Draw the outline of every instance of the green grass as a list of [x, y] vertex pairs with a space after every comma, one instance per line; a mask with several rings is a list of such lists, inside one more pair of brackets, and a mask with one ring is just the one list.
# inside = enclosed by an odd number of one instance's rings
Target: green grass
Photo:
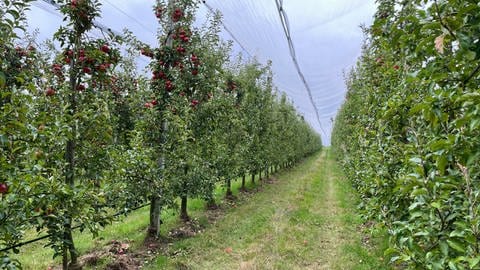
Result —
[[[114, 222], [101, 231], [98, 237], [94, 239], [90, 233], [81, 233], [75, 230], [74, 239], [76, 247], [81, 254], [83, 254], [87, 251], [95, 250], [96, 248], [105, 246], [109, 242], [112, 240], [130, 241], [133, 249], [141, 245], [145, 235], [145, 229], [148, 224], [148, 220], [149, 212], [147, 207], [133, 212], [127, 217]], [[40, 241], [20, 248], [20, 254], [16, 258], [22, 263], [23, 269], [45, 269], [49, 266], [61, 263], [61, 258], [53, 259], [53, 250], [43, 246], [48, 242], [44, 241]], [[33, 238], [37, 235], [32, 232], [28, 232], [28, 238]]]
[[353, 190], [340, 173], [327, 151], [307, 159], [294, 169], [277, 175], [279, 181], [265, 186], [264, 190], [237, 207], [227, 212], [224, 217], [202, 234], [195, 237], [180, 240], [174, 243], [168, 253], [177, 255], [159, 257], [144, 269], [389, 269], [382, 259], [381, 247], [375, 244], [368, 247], [362, 244], [363, 235], [359, 230], [362, 221], [355, 212], [356, 199]]
[[[149, 208], [147, 207], [131, 212], [128, 216], [122, 217], [118, 220], [107, 226], [100, 232], [98, 237], [94, 238], [90, 233], [75, 231], [73, 236], [75, 243], [77, 249], [81, 255], [102, 248], [113, 240], [128, 242], [133, 250], [138, 249], [144, 242], [146, 231], [149, 221]], [[19, 248], [20, 253], [11, 257], [20, 261], [24, 270], [46, 269], [50, 266], [61, 265], [61, 257], [53, 259], [53, 250], [48, 247], [44, 247], [47, 243], [46, 239]], [[176, 209], [167, 209], [162, 212], [162, 217], [161, 235], [167, 235], [169, 231], [180, 225]], [[207, 225], [208, 221], [204, 216], [205, 202], [200, 199], [189, 199], [188, 204], [188, 211], [191, 216], [198, 219], [201, 225]], [[223, 199], [225, 192], [225, 188], [221, 185], [217, 185], [215, 192], [215, 198], [218, 203]], [[241, 185], [241, 181], [232, 181], [232, 190], [234, 195], [238, 196]], [[40, 235], [33, 230], [26, 232], [25, 240], [34, 239]], [[102, 265], [107, 265], [110, 261], [106, 259], [95, 269], [101, 269]], [[247, 180], [247, 188], [251, 189], [257, 187], [257, 185], [253, 185]], [[89, 270], [89, 267], [84, 268]]]
[[[355, 211], [358, 200], [352, 187], [342, 174], [327, 150], [306, 159], [293, 169], [281, 172], [275, 175], [278, 180], [271, 184], [259, 183], [253, 186], [248, 178], [248, 189], [260, 192], [243, 194], [239, 192], [241, 181], [232, 181], [232, 191], [239, 200], [222, 207], [221, 216], [211, 225], [208, 220], [209, 211], [205, 211], [205, 201], [198, 199], [188, 199], [188, 214], [206, 228], [194, 237], [172, 240], [153, 261], [146, 265], [143, 269], [389, 269], [382, 257], [382, 250], [386, 244], [386, 237], [380, 232], [373, 235], [361, 231], [362, 220]], [[93, 240], [90, 234], [77, 232], [74, 237], [77, 248], [83, 253], [103, 247], [112, 240], [129, 241], [132, 250], [138, 249], [143, 243], [148, 220], [148, 207], [134, 212], [125, 218], [115, 222], [100, 233], [100, 237]], [[51, 265], [58, 265], [60, 261], [52, 261], [52, 250], [43, 247], [41, 242], [21, 248], [19, 259], [26, 269], [46, 269]], [[165, 236], [173, 229], [182, 225], [175, 210], [166, 210], [162, 214], [161, 234]], [[225, 191], [220, 184], [215, 191], [216, 202], [222, 202]], [[106, 258], [96, 269], [103, 269], [108, 262]], [[365, 245], [362, 240], [369, 238], [369, 245]]]
[[[387, 263], [388, 259], [384, 259], [383, 252], [388, 246], [388, 240], [386, 231], [378, 229], [363, 228], [361, 216], [355, 210], [359, 200], [358, 195], [348, 180], [344, 178], [341, 170], [334, 161], [334, 158], [330, 156], [328, 159], [331, 175], [336, 179], [335, 186], [336, 195], [339, 201], [339, 205], [343, 210], [343, 214], [339, 217], [345, 229], [344, 234], [355, 236], [355, 241], [349, 241], [342, 246], [342, 251], [340, 261], [349, 262], [352, 267], [348, 269], [368, 270], [373, 269], [393, 269]], [[368, 238], [368, 244], [363, 243]], [[361, 231], [359, 234], [359, 227]]]

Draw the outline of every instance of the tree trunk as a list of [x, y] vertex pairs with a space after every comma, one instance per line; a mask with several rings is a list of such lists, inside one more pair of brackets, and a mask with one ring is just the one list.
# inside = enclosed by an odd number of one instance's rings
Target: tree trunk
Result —
[[147, 233], [148, 237], [151, 237], [156, 238], [159, 236], [161, 221], [160, 219], [161, 209], [160, 197], [157, 195], [153, 195], [150, 200], [150, 221]]
[[255, 172], [252, 172], [251, 176], [251, 180], [252, 184], [255, 184]]
[[181, 220], [185, 221], [189, 221], [189, 217], [187, 211], [187, 196], [181, 196], [181, 203], [180, 216]]
[[[62, 267], [64, 270], [71, 269], [80, 269], [77, 262], [77, 253], [74, 244], [72, 235], [71, 222], [71, 218], [69, 214], [67, 209], [67, 211], [65, 216], [66, 224], [64, 228], [63, 239], [63, 250]], [[67, 165], [65, 175], [65, 180], [66, 184], [73, 188], [74, 184], [74, 170], [75, 166], [74, 162], [75, 156], [75, 142], [72, 140], [68, 140], [66, 148], [66, 159]], [[68, 262], [68, 253], [70, 253], [70, 265]], [[75, 128], [73, 128], [73, 132], [76, 132]]]
[[259, 172], [259, 180], [261, 183], [262, 179], [262, 170], [260, 167]]
[[190, 220], [187, 212], [187, 200], [188, 188], [186, 180], [186, 177], [188, 173], [188, 166], [185, 166], [184, 169], [184, 173], [185, 177], [182, 184], [183, 194], [181, 197], [181, 203], [180, 216], [181, 220], [186, 221]]
[[246, 178], [244, 173], [242, 176], [242, 179], [241, 190], [245, 191], [246, 189], [246, 184], [245, 181], [246, 183], [245, 178]]
[[267, 164], [266, 169], [266, 177], [268, 180], [270, 176], [269, 171], [269, 167]]
[[[62, 269], [67, 270], [79, 270], [83, 268], [78, 264], [78, 255], [74, 246], [73, 241], [71, 225], [69, 223], [65, 225], [63, 238], [64, 240], [62, 258]], [[70, 254], [70, 262], [69, 264], [68, 254]]]
[[231, 188], [231, 181], [229, 178], [226, 183], [227, 185], [226, 197], [231, 197], [233, 194]]
[[[158, 191], [154, 191], [154, 193], [150, 199], [150, 221], [149, 226], [147, 232], [147, 237], [151, 237], [158, 238], [160, 231], [160, 225], [162, 224], [161, 217], [161, 210], [162, 206], [161, 203], [160, 196], [155, 193]], [[166, 121], [162, 112], [160, 112], [160, 116], [162, 120], [161, 127], [161, 134], [160, 143], [161, 149], [160, 154], [158, 160], [158, 164], [161, 173], [160, 177], [163, 177], [163, 173], [165, 168], [165, 164], [164, 145], [166, 141], [166, 134], [168, 127], [168, 122]], [[173, 41], [172, 34], [168, 34], [166, 42], [167, 47], [172, 47]], [[169, 23], [169, 29], [170, 33], [172, 33], [174, 28], [172, 20], [170, 18]], [[171, 9], [173, 6], [173, 1], [169, 0], [168, 4]]]
[[[72, 131], [71, 139], [68, 140], [66, 144], [65, 155], [66, 168], [65, 169], [65, 184], [73, 189], [75, 184], [75, 159], [76, 143], [75, 139], [77, 136], [77, 130], [73, 118], [77, 111], [76, 112], [77, 107], [76, 92], [77, 79], [74, 73], [75, 60], [70, 63], [70, 82], [69, 97], [70, 108], [67, 112], [70, 118], [70, 127]], [[65, 207], [66, 212], [65, 217], [65, 224], [63, 235], [63, 250], [62, 267], [64, 270], [71, 269], [81, 269], [77, 262], [77, 253], [73, 241], [71, 223], [72, 218], [67, 207]], [[80, 46], [80, 39], [76, 37], [75, 46], [77, 50]], [[68, 253], [70, 253], [70, 265], [68, 262]]]

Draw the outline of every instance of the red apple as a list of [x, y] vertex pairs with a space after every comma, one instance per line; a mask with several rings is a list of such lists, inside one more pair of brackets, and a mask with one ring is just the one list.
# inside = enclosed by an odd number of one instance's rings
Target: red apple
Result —
[[100, 50], [105, 53], [109, 53], [110, 51], [110, 49], [107, 44], [105, 44], [101, 46]]
[[193, 76], [199, 75], [198, 74], [198, 70], [197, 69], [193, 69], [191, 72]]
[[55, 95], [56, 91], [51, 87], [48, 87], [45, 92], [46, 97], [47, 96], [51, 96]]
[[190, 105], [193, 107], [196, 107], [199, 103], [199, 101], [195, 99], [193, 100], [192, 100]]
[[176, 49], [178, 53], [182, 54], [185, 53], [186, 49], [181, 46], [178, 46]]
[[89, 67], [83, 67], [83, 72], [87, 74], [90, 74], [91, 72], [91, 68]]
[[107, 65], [105, 64], [101, 64], [98, 66], [98, 70], [104, 72], [106, 71], [107, 67]]
[[62, 66], [59, 64], [53, 64], [52, 67], [54, 73], [61, 73], [62, 69]]
[[158, 104], [157, 100], [152, 100], [150, 103], [154, 106], [156, 106]]
[[144, 105], [145, 108], [153, 108], [153, 104], [149, 102], [146, 102]]
[[192, 54], [191, 57], [191, 61], [193, 62], [197, 62], [198, 61], [198, 57], [194, 54]]
[[165, 73], [162, 71], [155, 71], [154, 70], [152, 79], [154, 80], [161, 79], [165, 79], [166, 77]]
[[174, 87], [172, 82], [169, 80], [168, 79], [165, 83], [165, 89], [170, 92], [172, 89], [173, 91], [173, 87]]
[[9, 188], [7, 184], [5, 183], [0, 183], [0, 194], [4, 194], [8, 193]]
[[180, 20], [182, 18], [183, 14], [182, 10], [178, 8], [176, 8], [173, 13], [172, 18], [174, 22], [176, 22]]
[[155, 15], [157, 18], [161, 18], [163, 11], [164, 10], [160, 7], [157, 7], [155, 11]]

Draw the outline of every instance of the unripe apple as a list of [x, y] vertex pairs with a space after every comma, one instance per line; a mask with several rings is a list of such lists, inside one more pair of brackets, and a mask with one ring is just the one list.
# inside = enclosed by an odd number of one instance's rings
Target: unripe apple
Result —
[[34, 154], [36, 160], [37, 159], [41, 159], [43, 156], [43, 151], [39, 150], [36, 150]]

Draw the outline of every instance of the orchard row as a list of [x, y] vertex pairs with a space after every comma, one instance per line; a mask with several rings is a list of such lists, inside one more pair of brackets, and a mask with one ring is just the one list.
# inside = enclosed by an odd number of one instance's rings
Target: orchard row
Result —
[[[37, 47], [31, 39], [18, 37], [25, 23], [25, 13], [31, 1], [3, 1], [2, 8], [0, 57], [0, 250], [24, 241], [24, 232], [32, 228], [49, 233], [48, 244], [63, 261], [63, 269], [79, 269], [72, 231], [77, 226], [94, 234], [113, 220], [112, 213], [128, 210], [145, 203], [150, 203], [149, 237], [158, 237], [161, 210], [176, 204], [177, 198], [181, 199], [180, 218], [189, 219], [186, 209], [188, 198], [201, 197], [212, 205], [214, 188], [219, 182], [224, 184], [227, 196], [231, 195], [230, 182], [249, 175], [268, 174], [272, 169], [293, 165], [295, 161], [321, 148], [320, 138], [296, 111], [284, 94], [278, 97], [269, 65], [230, 59], [230, 43], [219, 39], [220, 19], [218, 14], [212, 14], [203, 28], [192, 27], [198, 2], [189, 0], [156, 1], [153, 11], [159, 22], [158, 47], [152, 48], [137, 40], [131, 32], [121, 37], [106, 32], [103, 39], [92, 39], [89, 34], [95, 26], [93, 22], [100, 14], [100, 0], [63, 0], [58, 2], [66, 25], [60, 27], [49, 44]], [[0, 251], [1, 268], [15, 269], [21, 263], [8, 258], [13, 250]], [[149, 60], [150, 77], [138, 74], [135, 61], [139, 57]]]
[[480, 7], [477, 1], [412, 1], [380, 0], [373, 26], [365, 31], [367, 37], [362, 57], [347, 79], [348, 90], [347, 99], [336, 119], [332, 143], [348, 175], [362, 195], [362, 206], [367, 217], [378, 221], [387, 228], [390, 236], [390, 245], [386, 253], [393, 263], [405, 266], [409, 269], [480, 269], [480, 39]]

